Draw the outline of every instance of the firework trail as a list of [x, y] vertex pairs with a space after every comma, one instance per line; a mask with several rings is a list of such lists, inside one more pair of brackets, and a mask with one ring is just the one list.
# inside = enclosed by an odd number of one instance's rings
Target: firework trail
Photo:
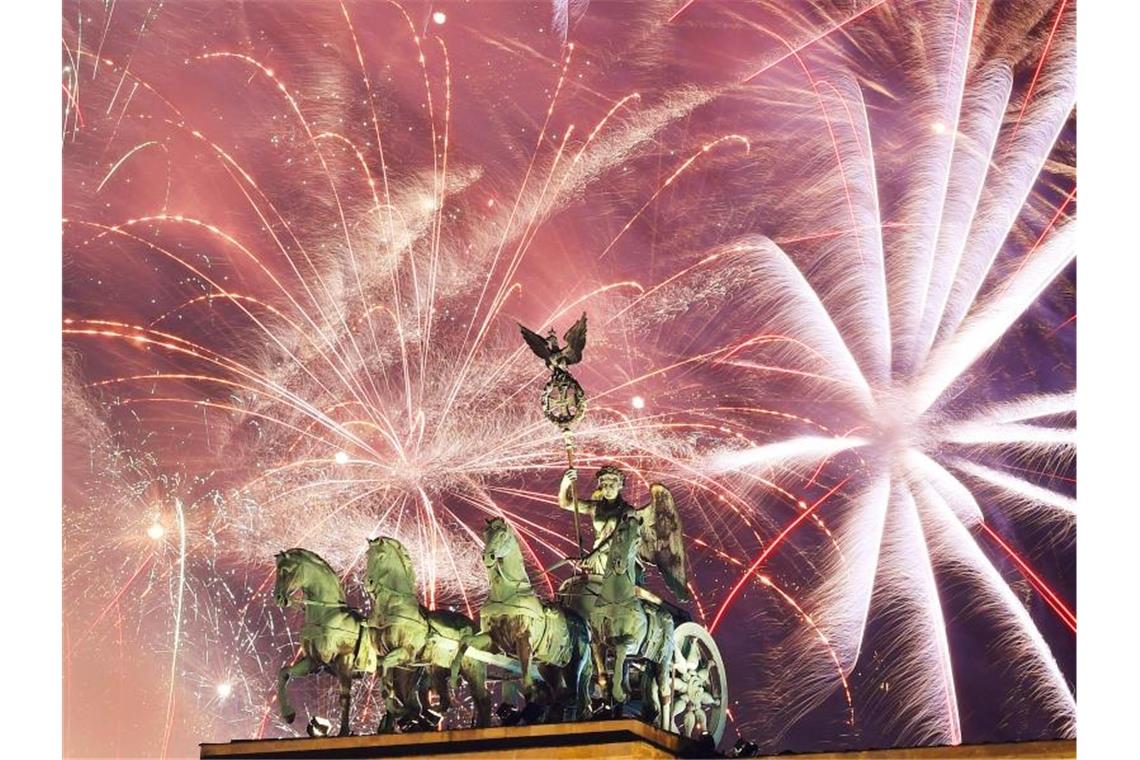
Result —
[[[932, 7], [926, 21], [943, 30], [924, 50], [931, 71], [943, 72], [901, 107], [910, 165], [904, 183], [882, 175], [881, 144], [862, 85], [849, 76], [811, 78], [834, 153], [834, 171], [822, 179], [819, 192], [836, 199], [835, 215], [849, 222], [824, 246], [805, 252], [761, 238], [737, 240], [725, 250], [765, 286], [752, 317], [769, 329], [798, 339], [816, 350], [798, 353], [804, 378], [830, 397], [828, 419], [843, 418], [846, 436], [795, 435], [759, 446], [723, 452], [712, 459], [717, 468], [766, 472], [794, 467], [816, 468], [843, 451], [858, 459], [848, 465], [871, 481], [830, 523], [836, 531], [836, 556], [823, 561], [822, 580], [802, 601], [849, 675], [856, 669], [876, 618], [878, 672], [891, 695], [868, 699], [867, 709], [906, 743], [959, 743], [963, 735], [944, 598], [935, 577], [965, 576], [979, 589], [965, 613], [993, 616], [1013, 672], [1027, 673], [1035, 701], [1061, 736], [1075, 735], [1075, 704], [1072, 691], [1032, 621], [1011, 605], [1008, 585], [978, 547], [986, 514], [1020, 516], [1054, 534], [1073, 538], [1076, 500], [1013, 473], [978, 462], [1006, 453], [1006, 463], [1049, 469], [1072, 467], [1074, 429], [1039, 423], [1068, 418], [1075, 412], [1073, 393], [1042, 393], [988, 406], [974, 391], [979, 379], [968, 374], [1069, 268], [1076, 254], [1072, 223], [1065, 216], [1074, 192], [1054, 194], [1053, 214], [1041, 218], [1028, 202], [1076, 104], [1072, 19], [1061, 4], [1048, 35], [1051, 58], [1035, 72], [1032, 89], [1012, 94], [1013, 75], [1007, 61], [973, 61], [975, 7], [969, 2]], [[770, 712], [769, 730], [777, 735], [839, 688], [830, 662], [809, 656], [815, 631], [800, 629], [775, 649], [786, 661], [764, 669], [772, 680], [758, 696]], [[1037, 236], [1025, 250], [1006, 244], [1025, 215]], [[1075, 617], [1047, 586], [1057, 614], [1075, 631]], [[730, 591], [730, 601], [759, 567], [754, 564]], [[790, 357], [772, 352], [768, 365], [786, 367]], [[894, 195], [890, 215], [882, 208], [884, 191]], [[891, 705], [913, 706], [891, 716]]]
[[[537, 408], [542, 369], [528, 362], [514, 322], [560, 326], [589, 311], [590, 342], [582, 373], [592, 409], [576, 435], [582, 467], [614, 459], [635, 471], [635, 500], [657, 479], [675, 488], [691, 536], [700, 619], [711, 627], [745, 613], [772, 625], [751, 638], [717, 635], [754, 673], [740, 677], [735, 719], [780, 747], [806, 743], [797, 731], [852, 742], [928, 742], [1070, 734], [1072, 659], [1052, 652], [1071, 643], [1071, 564], [1040, 566], [1046, 550], [1070, 557], [1075, 526], [1071, 329], [1049, 336], [1072, 313], [1072, 9], [1047, 3], [1013, 13], [988, 4], [930, 3], [911, 15], [882, 2], [835, 10], [698, 1], [654, 10], [583, 1], [537, 5], [264, 4], [64, 8], [65, 522], [65, 594], [72, 645], [106, 655], [68, 668], [67, 687], [83, 697], [149, 706], [132, 730], [71, 719], [69, 744], [98, 753], [176, 754], [202, 740], [294, 732], [277, 721], [271, 694], [276, 669], [296, 651], [295, 622], [271, 604], [273, 554], [303, 544], [336, 566], [355, 605], [366, 537], [393, 534], [411, 549], [425, 602], [473, 612], [484, 594], [477, 533], [485, 516], [502, 515], [517, 529], [534, 569], [566, 556], [574, 543], [555, 501], [561, 442]], [[952, 634], [960, 617], [985, 621], [985, 639], [1019, 681], [997, 696], [955, 676], [969, 643]], [[970, 697], [1022, 722], [969, 725], [959, 703]], [[333, 711], [335, 691], [309, 678], [296, 695], [315, 714]], [[377, 696], [360, 683], [355, 700], [360, 731], [377, 717]], [[1028, 611], [1008, 585], [1017, 574], [1029, 579], [1038, 601]], [[1053, 308], [1047, 331], [1025, 320]], [[142, 652], [135, 676], [114, 670]]]

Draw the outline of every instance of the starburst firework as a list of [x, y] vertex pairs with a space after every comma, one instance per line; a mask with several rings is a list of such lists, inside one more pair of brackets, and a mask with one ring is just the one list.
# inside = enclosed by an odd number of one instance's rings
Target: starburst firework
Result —
[[[1046, 344], [1025, 311], [1071, 307], [1072, 8], [1048, 2], [1012, 12], [991, 4], [929, 3], [912, 13], [878, 1], [836, 10], [697, 2], [627, 15], [600, 4], [554, 4], [554, 35], [531, 30], [551, 9], [513, 15], [500, 8], [430, 10], [415, 6], [242, 4], [217, 13], [193, 8], [65, 9], [65, 346], [77, 359], [66, 387], [69, 644], [122, 655], [125, 638], [161, 648], [147, 697], [161, 725], [136, 748], [152, 753], [194, 738], [290, 730], [272, 723], [271, 679], [294, 649], [289, 622], [268, 598], [273, 553], [299, 543], [318, 551], [352, 583], [369, 535], [394, 534], [412, 549], [426, 602], [474, 610], [483, 592], [474, 528], [489, 514], [510, 520], [536, 569], [572, 551], [572, 537], [554, 502], [561, 443], [536, 405], [543, 370], [527, 361], [513, 322], [560, 326], [591, 312], [590, 354], [581, 374], [592, 408], [576, 437], [584, 466], [611, 459], [677, 488], [693, 546], [699, 619], [716, 628], [744, 597], [771, 628], [737, 647], [763, 650], [754, 672], [738, 683], [760, 689], [734, 716], [775, 743], [799, 725], [899, 742], [961, 741], [961, 695], [951, 617], [970, 612], [1029, 689], [1006, 713], [1045, 710], [1021, 735], [1070, 734], [1074, 700], [1036, 614], [1009, 590], [1007, 574], [1021, 573], [1056, 619], [1075, 630], [1070, 605], [1021, 553], [1070, 544], [1073, 536], [1071, 342], [1062, 342], [1054, 372], [1016, 355]], [[1027, 375], [1004, 381], [977, 359], [996, 356]], [[947, 580], [977, 592], [958, 606], [946, 597]], [[311, 709], [328, 711], [329, 693], [308, 685]], [[370, 693], [357, 700], [363, 725], [379, 707]], [[723, 28], [722, 49], [701, 30], [712, 19]], [[72, 684], [99, 668], [67, 663]], [[661, 61], [677, 59], [678, 72], [661, 77]]]

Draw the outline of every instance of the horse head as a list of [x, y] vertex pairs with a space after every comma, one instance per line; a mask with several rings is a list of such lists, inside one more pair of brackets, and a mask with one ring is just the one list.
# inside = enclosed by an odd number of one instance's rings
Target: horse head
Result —
[[621, 518], [614, 530], [609, 557], [609, 570], [616, 575], [632, 575], [641, 538], [641, 531], [642, 523], [641, 518], [634, 514], [628, 513]]
[[278, 606], [289, 607], [298, 589], [305, 600], [318, 602], [340, 604], [345, 603], [345, 596], [338, 577], [325, 560], [315, 553], [302, 548], [293, 548], [277, 553], [276, 558], [276, 581], [274, 593]]
[[370, 540], [367, 552], [365, 586], [369, 594], [374, 598], [385, 591], [415, 592], [415, 576], [411, 557], [404, 545], [395, 538], [382, 536]]
[[296, 548], [278, 552], [275, 557], [276, 565], [276, 578], [274, 594], [277, 605], [284, 608], [290, 606], [294, 593], [303, 586], [303, 566]]
[[483, 561], [486, 568], [491, 568], [518, 549], [518, 545], [513, 533], [504, 519], [496, 517], [487, 520], [487, 524], [484, 531], [484, 538]]

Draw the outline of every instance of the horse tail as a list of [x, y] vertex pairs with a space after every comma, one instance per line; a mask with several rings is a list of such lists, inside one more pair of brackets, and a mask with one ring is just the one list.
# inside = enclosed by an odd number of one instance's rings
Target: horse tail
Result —
[[591, 650], [591, 633], [590, 626], [580, 615], [573, 611], [566, 610], [568, 620], [572, 622], [576, 666], [574, 670], [575, 680], [574, 687], [577, 719], [582, 720], [586, 718], [590, 710], [590, 687], [594, 677], [594, 667], [593, 654]]
[[583, 677], [588, 681], [593, 678], [594, 674], [593, 656], [591, 650], [591, 633], [589, 625], [579, 617], [580, 636], [576, 637], [578, 641], [579, 655], [584, 663], [584, 673]]
[[365, 620], [358, 620], [358, 633], [355, 644], [352, 661], [350, 667], [350, 671], [357, 670], [369, 672], [374, 669], [373, 663], [367, 663], [362, 667], [360, 661], [361, 651], [364, 644], [364, 640], [369, 631], [370, 627]]
[[577, 637], [586, 659], [590, 659], [591, 628], [586, 620], [581, 615], [574, 613], [576, 624], [579, 629], [579, 636]]
[[459, 640], [457, 650], [449, 666], [449, 684], [454, 687], [462, 670], [463, 666], [474, 661], [466, 655], [467, 649], [469, 648], [471, 639], [474, 637], [474, 633], [467, 633]]

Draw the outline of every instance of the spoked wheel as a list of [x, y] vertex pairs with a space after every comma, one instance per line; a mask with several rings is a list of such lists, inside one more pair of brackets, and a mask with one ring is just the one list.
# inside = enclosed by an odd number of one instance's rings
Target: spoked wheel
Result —
[[675, 629], [672, 674], [672, 710], [668, 711], [666, 729], [690, 738], [698, 738], [706, 731], [718, 745], [726, 727], [727, 711], [727, 681], [725, 669], [717, 646], [705, 628], [693, 622], [684, 622]]

